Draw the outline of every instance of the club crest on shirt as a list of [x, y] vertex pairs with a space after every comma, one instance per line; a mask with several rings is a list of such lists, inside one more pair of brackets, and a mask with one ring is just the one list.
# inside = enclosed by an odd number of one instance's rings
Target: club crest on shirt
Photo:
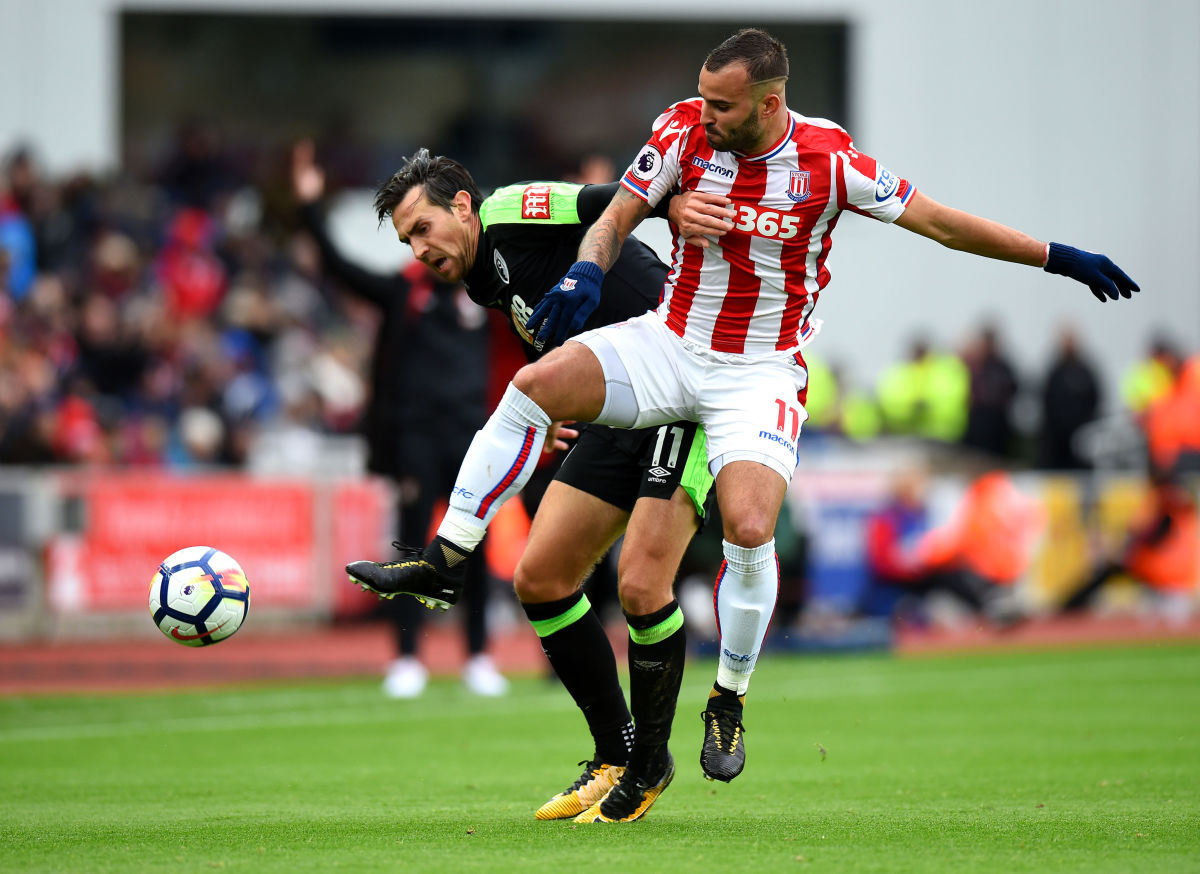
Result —
[[634, 161], [631, 170], [634, 177], [642, 181], [649, 181], [655, 178], [661, 170], [663, 163], [663, 157], [657, 148], [652, 145], [646, 145]]
[[810, 171], [791, 170], [789, 178], [789, 189], [787, 193], [788, 197], [793, 201], [798, 203], [806, 200], [811, 196], [810, 177]]
[[494, 250], [493, 261], [496, 272], [502, 282], [506, 285], [510, 284], [510, 274], [505, 260], [498, 249]]

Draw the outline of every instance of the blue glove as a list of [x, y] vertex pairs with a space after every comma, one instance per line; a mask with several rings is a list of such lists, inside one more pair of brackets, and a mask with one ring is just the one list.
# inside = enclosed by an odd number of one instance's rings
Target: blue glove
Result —
[[527, 323], [527, 329], [535, 334], [538, 349], [556, 346], [580, 332], [587, 320], [599, 304], [604, 272], [597, 264], [589, 261], [578, 261], [573, 265], [559, 284], [544, 295], [531, 313]]
[[1103, 303], [1107, 299], [1116, 300], [1119, 296], [1129, 299], [1132, 293], [1140, 291], [1139, 286], [1106, 256], [1085, 251], [1051, 241], [1044, 271], [1070, 277], [1088, 286], [1095, 297]]

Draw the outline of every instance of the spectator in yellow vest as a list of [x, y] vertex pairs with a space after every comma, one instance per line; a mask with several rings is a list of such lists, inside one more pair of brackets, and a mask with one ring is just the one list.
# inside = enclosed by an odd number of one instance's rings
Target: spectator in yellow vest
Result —
[[932, 351], [924, 340], [914, 342], [909, 359], [888, 369], [880, 381], [878, 396], [886, 426], [892, 433], [905, 434], [946, 442], [957, 442], [962, 436], [966, 425], [970, 387], [967, 368], [957, 356]]
[[1121, 394], [1126, 407], [1135, 414], [1141, 414], [1155, 401], [1165, 396], [1171, 388], [1180, 365], [1182, 356], [1168, 339], [1160, 335], [1152, 341], [1149, 356], [1126, 372], [1121, 381]]

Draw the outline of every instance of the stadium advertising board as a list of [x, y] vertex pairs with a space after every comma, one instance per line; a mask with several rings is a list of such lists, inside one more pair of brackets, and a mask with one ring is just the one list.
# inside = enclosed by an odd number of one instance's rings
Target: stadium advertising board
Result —
[[66, 531], [51, 538], [47, 556], [47, 581], [50, 607], [59, 612], [142, 610], [151, 576], [164, 558], [185, 545], [212, 545], [236, 557], [253, 583], [255, 606], [310, 608], [318, 602], [313, 487], [301, 481], [256, 481], [237, 476], [175, 477], [164, 475], [135, 476], [115, 474], [64, 478], [61, 483]]
[[21, 635], [33, 624], [41, 604], [35, 564], [27, 543], [29, 533], [27, 523], [30, 506], [27, 485], [18, 481], [6, 481], [0, 484], [0, 640], [8, 640]]

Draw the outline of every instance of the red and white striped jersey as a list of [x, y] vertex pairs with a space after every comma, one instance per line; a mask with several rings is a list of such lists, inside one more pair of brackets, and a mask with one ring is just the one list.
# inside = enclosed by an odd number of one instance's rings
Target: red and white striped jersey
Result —
[[890, 223], [900, 216], [916, 190], [909, 182], [890, 173], [880, 162], [856, 150], [848, 133], [832, 122], [791, 113], [784, 137], [757, 156], [717, 151], [708, 145], [700, 119], [702, 99], [695, 98], [674, 104], [654, 122], [652, 136], [620, 180], [625, 189], [654, 206], [670, 191], [702, 190], [728, 195], [736, 212], [734, 227], [707, 249], [686, 245], [676, 232], [670, 269], [657, 311], [672, 331], [689, 341], [718, 351], [753, 355], [795, 351], [812, 332], [811, 313], [830, 276], [825, 266], [834, 227], [842, 210], [852, 210]]

